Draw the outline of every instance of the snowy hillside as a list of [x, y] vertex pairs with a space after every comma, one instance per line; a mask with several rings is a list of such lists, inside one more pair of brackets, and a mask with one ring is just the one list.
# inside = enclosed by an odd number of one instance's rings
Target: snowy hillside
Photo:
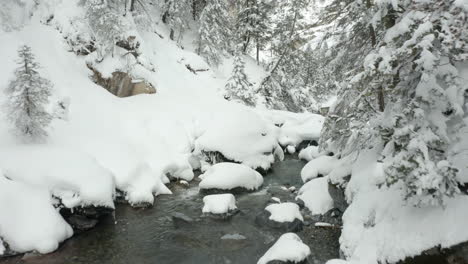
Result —
[[468, 263], [468, 231], [464, 225], [468, 216], [468, 85], [468, 31], [466, 27], [468, 12], [467, 0], [381, 1], [324, 0], [261, 0], [243, 1], [215, 0], [1, 0], [0, 11], [0, 262], [29, 260], [38, 263], [115, 263], [199, 263], [269, 263], [284, 262], [365, 264], [392, 263]]
[[[278, 129], [274, 125], [274, 121], [255, 110], [223, 99], [222, 90], [232, 67], [231, 59], [227, 59], [222, 67], [213, 70], [198, 56], [188, 50], [182, 50], [171, 40], [143, 30], [135, 32], [141, 42], [142, 57], [155, 68], [154, 73], [146, 67], [134, 67], [134, 71], [156, 87], [157, 94], [118, 98], [91, 81], [92, 72], [87, 66], [93, 55], [79, 56], [72, 53], [65, 37], [71, 37], [74, 24], [69, 21], [76, 21], [84, 14], [77, 1], [55, 1], [30, 8], [33, 14], [19, 30], [5, 31], [0, 34], [2, 63], [0, 67], [0, 90], [5, 90], [16, 69], [17, 50], [20, 45], [30, 46], [40, 66], [40, 74], [50, 80], [53, 85], [52, 97], [49, 108], [53, 108], [55, 103], [65, 98], [70, 102], [66, 119], [55, 119], [48, 130], [49, 136], [45, 144], [25, 145], [13, 135], [4, 113], [0, 125], [2, 188], [8, 188], [8, 180], [17, 183], [14, 187], [28, 195], [31, 188], [49, 192], [60, 199], [63, 205], [71, 208], [88, 205], [114, 207], [112, 200], [115, 195], [114, 187], [125, 194], [125, 199], [132, 204], [154, 203], [154, 195], [171, 193], [164, 185], [168, 181], [168, 177], [192, 181], [194, 165], [189, 162], [201, 158], [201, 151], [216, 151], [238, 162], [244, 162], [250, 166], [268, 169], [274, 160], [273, 152], [278, 145]], [[16, 251], [36, 250], [45, 253], [55, 249], [58, 243], [71, 235], [67, 224], [63, 221], [56, 225], [68, 232], [44, 234], [42, 238], [53, 244], [46, 247], [31, 241], [23, 241], [14, 233], [4, 233], [13, 228], [22, 228], [23, 224], [0, 218], [0, 236]], [[121, 56], [107, 57], [96, 65], [103, 75], [109, 75], [122, 65]], [[261, 78], [263, 70], [247, 58], [247, 71], [253, 81]], [[2, 204], [2, 215], [10, 215], [9, 210], [16, 210], [14, 206]], [[204, 72], [192, 73], [186, 66], [210, 69]], [[319, 129], [321, 117], [317, 117], [309, 123]], [[162, 25], [155, 29], [163, 33], [168, 30]], [[218, 130], [230, 127], [225, 133]], [[4, 104], [5, 97], [1, 97], [0, 103]], [[309, 134], [302, 139], [309, 139]], [[47, 214], [46, 207], [42, 213]]]

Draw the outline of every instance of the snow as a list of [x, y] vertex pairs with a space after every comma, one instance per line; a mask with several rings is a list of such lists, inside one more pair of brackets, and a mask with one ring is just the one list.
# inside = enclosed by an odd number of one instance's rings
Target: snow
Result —
[[319, 174], [323, 176], [325, 176], [329, 174], [333, 169], [338, 161], [339, 160], [334, 157], [330, 156], [321, 156], [319, 157], [314, 159], [308, 162], [301, 171], [301, 177], [304, 182], [306, 182], [319, 176]]
[[[219, 88], [223, 87], [232, 69], [229, 59], [220, 68], [194, 74], [187, 70], [186, 63], [195, 68], [208, 68], [207, 64], [193, 52], [193, 39], [184, 39], [185, 49], [181, 49], [167, 37], [163, 39], [147, 28], [141, 29], [132, 23], [131, 32], [140, 42], [138, 64], [128, 71], [137, 79], [146, 80], [156, 88], [157, 94], [118, 98], [90, 80], [92, 73], [85, 65], [90, 62], [107, 77], [116, 69], [126, 69], [126, 60], [120, 59], [119, 49], [113, 58], [107, 55], [101, 63], [96, 63], [93, 56], [77, 56], [72, 52], [69, 43], [80, 38], [86, 40], [92, 36], [84, 19], [84, 10], [78, 5], [79, 1], [58, 0], [41, 2], [36, 6], [35, 1], [25, 0], [24, 10], [13, 5], [5, 11], [12, 11], [13, 25], [7, 32], [0, 32], [0, 59], [0, 94], [4, 91], [16, 67], [17, 48], [23, 44], [30, 45], [41, 67], [39, 73], [53, 83], [54, 89], [48, 108], [53, 108], [53, 104], [66, 98], [70, 105], [66, 120], [54, 120], [51, 124], [47, 144], [22, 146], [11, 133], [3, 112], [0, 112], [0, 166], [12, 181], [2, 180], [0, 184], [1, 210], [0, 236], [19, 252], [34, 250], [49, 252], [55, 249], [58, 243], [71, 236], [71, 229], [52, 207], [52, 195], [59, 197], [67, 207], [94, 205], [112, 207], [115, 189], [122, 190], [129, 204], [154, 203], [157, 195], [171, 193], [165, 185], [170, 177], [188, 182], [194, 178], [193, 170], [201, 167], [199, 156], [202, 151], [218, 151], [228, 158], [244, 164], [215, 165], [205, 173], [205, 178], [199, 186], [243, 187], [252, 190], [259, 188], [263, 182], [261, 175], [248, 167], [268, 169], [276, 157], [282, 160], [284, 156], [278, 141], [288, 142], [293, 146], [303, 140], [317, 138], [323, 122], [323, 116], [306, 113], [298, 114], [276, 111], [252, 109], [225, 101]], [[266, 72], [253, 61], [246, 58], [246, 72], [254, 83], [260, 82]], [[164, 25], [158, 25], [156, 31], [165, 33]], [[5, 201], [16, 204], [4, 210]], [[281, 120], [282, 128], [274, 126], [277, 120]], [[0, 104], [4, 104], [5, 98], [0, 96]], [[18, 217], [27, 212], [29, 217]]]
[[271, 261], [278, 260], [284, 262], [290, 261], [296, 263], [300, 262], [306, 259], [311, 253], [310, 248], [305, 244], [302, 241], [296, 234], [292, 233], [286, 233], [281, 236], [271, 248], [260, 258], [257, 264], [266, 264]]
[[320, 177], [312, 180], [303, 185], [299, 190], [298, 195], [295, 199], [300, 199], [304, 202], [306, 207], [310, 210], [313, 215], [323, 214], [332, 209], [334, 204], [333, 200], [328, 191], [328, 177]]
[[345, 260], [339, 259], [331, 259], [333, 260], [329, 260], [325, 263], [328, 264], [349, 264], [351, 263]]
[[254, 112], [238, 105], [233, 105], [225, 109], [229, 111], [217, 111], [213, 113], [213, 117], [209, 122], [206, 129], [203, 133], [196, 141], [196, 152], [220, 152], [227, 158], [233, 161], [240, 162], [252, 168], [258, 168], [269, 169], [274, 160], [273, 153], [277, 145], [277, 141], [273, 125], [269, 124]]
[[220, 194], [208, 195], [203, 198], [204, 206], [202, 210], [203, 214], [204, 213], [223, 214], [235, 209], [237, 209], [234, 195], [227, 193], [229, 194]]
[[281, 145], [286, 147], [289, 146], [297, 147], [302, 142], [308, 140], [318, 140], [324, 121], [324, 117], [320, 115], [316, 114], [307, 113], [295, 114], [287, 112], [274, 110], [268, 112], [264, 112], [263, 115], [272, 122], [281, 126], [278, 129], [278, 140]]
[[73, 232], [72, 228], [65, 222], [58, 212], [52, 205], [52, 201], [49, 192], [45, 189], [39, 188], [20, 182], [13, 181], [6, 179], [0, 172], [0, 235], [9, 245], [12, 250], [18, 252], [23, 252], [35, 250], [41, 253], [48, 253], [53, 251], [58, 248], [59, 243], [72, 236]]
[[[54, 195], [60, 197], [62, 201], [67, 207], [84, 206], [90, 205], [114, 208], [113, 197], [115, 188], [113, 175], [110, 171], [104, 168], [93, 158], [83, 153], [64, 148], [39, 145], [24, 145], [13, 147], [5, 147], [0, 149], [0, 166], [7, 177], [15, 181], [20, 181], [31, 185], [38, 186], [48, 189]], [[27, 165], [24, 164], [26, 159]]]
[[263, 183], [263, 178], [260, 173], [244, 165], [240, 164], [233, 163], [223, 162], [214, 165], [203, 174], [199, 176], [202, 180], [199, 185], [200, 189], [217, 189], [228, 190], [233, 189], [239, 187], [244, 188], [248, 190], [255, 190], [259, 188]]
[[319, 146], [309, 146], [300, 151], [298, 157], [301, 159], [308, 161], [310, 161], [320, 156]]
[[154, 196], [157, 196], [161, 194], [172, 194], [172, 192], [165, 186], [161, 177], [154, 177], [155, 173], [148, 164], [142, 163], [131, 172], [128, 182], [123, 182], [120, 184], [121, 190], [125, 192], [125, 198], [130, 204], [134, 205], [142, 203], [146, 203], [153, 204], [154, 200]]
[[278, 222], [292, 222], [296, 219], [303, 221], [303, 218], [300, 212], [299, 206], [295, 203], [287, 202], [285, 203], [271, 204], [266, 207], [265, 210], [271, 213], [269, 219]]

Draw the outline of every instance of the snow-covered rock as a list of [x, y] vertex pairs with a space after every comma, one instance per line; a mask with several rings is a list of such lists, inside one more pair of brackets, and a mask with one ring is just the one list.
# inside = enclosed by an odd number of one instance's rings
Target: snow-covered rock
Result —
[[309, 146], [300, 151], [298, 157], [301, 159], [308, 161], [310, 161], [320, 156], [319, 147], [317, 146]]
[[245, 165], [233, 163], [224, 162], [216, 164], [211, 167], [203, 174], [199, 176], [202, 180], [199, 185], [200, 189], [211, 189], [230, 190], [236, 188], [243, 188], [249, 190], [255, 190], [259, 188], [263, 183], [263, 178], [260, 173], [250, 168]]
[[273, 126], [265, 121], [258, 115], [254, 112], [237, 106], [233, 106], [225, 109], [227, 111], [218, 112], [209, 123], [205, 131], [196, 141], [196, 152], [219, 152], [226, 158], [232, 161], [240, 162], [252, 168], [256, 168], [269, 169], [274, 160], [273, 152], [277, 145], [276, 136], [273, 129]]
[[0, 166], [7, 177], [15, 181], [20, 181], [29, 184], [43, 187], [56, 196], [61, 198], [62, 203], [66, 206], [70, 208], [77, 206], [101, 206], [114, 208], [113, 197], [115, 189], [114, 179], [112, 173], [100, 165], [95, 159], [90, 156], [80, 152], [67, 149], [43, 145], [21, 146], [0, 148]]
[[281, 236], [271, 248], [260, 258], [257, 264], [266, 264], [271, 261], [277, 260], [279, 261], [286, 262], [290, 261], [296, 263], [300, 262], [306, 259], [311, 253], [310, 248], [305, 244], [302, 241], [296, 234], [292, 233], [286, 233]]
[[42, 186], [32, 185], [17, 181], [7, 180], [0, 172], [0, 235], [9, 246], [11, 250], [18, 252], [25, 252], [35, 250], [41, 253], [48, 253], [57, 249], [59, 243], [72, 236], [73, 230], [65, 221], [53, 206], [50, 194], [46, 187]]
[[269, 219], [278, 222], [291, 222], [297, 219], [303, 222], [303, 218], [300, 212], [300, 208], [299, 207], [296, 203], [287, 202], [285, 203], [271, 204], [266, 207], [265, 210], [271, 213]]
[[202, 211], [203, 213], [222, 214], [228, 213], [229, 211], [237, 209], [236, 205], [236, 201], [234, 195], [233, 195], [229, 193], [225, 194], [220, 194], [208, 195], [203, 198], [204, 205]]
[[302, 200], [307, 208], [311, 211], [313, 215], [323, 214], [333, 208], [333, 200], [328, 191], [328, 177], [320, 177], [312, 180], [303, 185], [300, 189], [296, 198]]
[[173, 194], [164, 184], [162, 179], [162, 175], [159, 175], [154, 171], [151, 168], [147, 163], [142, 163], [131, 172], [128, 178], [128, 182], [122, 182], [120, 185], [121, 190], [125, 192], [125, 199], [132, 205], [153, 204], [154, 200], [154, 196], [157, 196], [161, 194]]
[[329, 174], [331, 172], [338, 161], [339, 160], [334, 157], [330, 156], [321, 156], [319, 157], [314, 159], [308, 162], [301, 171], [301, 177], [304, 182], [306, 182], [319, 176], [320, 175], [325, 176]]

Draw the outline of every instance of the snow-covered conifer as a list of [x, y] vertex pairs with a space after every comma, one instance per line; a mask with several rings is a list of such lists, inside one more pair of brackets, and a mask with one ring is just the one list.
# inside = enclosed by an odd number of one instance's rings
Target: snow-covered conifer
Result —
[[47, 136], [46, 129], [52, 120], [52, 116], [46, 109], [51, 93], [52, 85], [50, 81], [40, 76], [38, 71], [39, 65], [36, 61], [34, 55], [29, 46], [23, 45], [18, 51], [19, 58], [18, 63], [19, 67], [16, 69], [14, 79], [10, 82], [5, 92], [7, 98], [5, 107], [8, 119], [13, 125], [15, 133], [27, 142], [40, 142], [45, 140]]
[[231, 77], [229, 79], [225, 87], [226, 91], [226, 97], [230, 99], [235, 99], [240, 100], [244, 103], [248, 105], [255, 105], [255, 100], [252, 85], [249, 81], [247, 76], [245, 73], [245, 64], [240, 54], [236, 54], [234, 58], [234, 66]]
[[230, 49], [231, 29], [231, 25], [228, 18], [227, 5], [226, 0], [208, 0], [206, 5], [202, 12], [200, 17], [199, 38], [199, 42], [198, 53], [207, 59], [209, 64], [215, 66], [219, 65], [224, 54]]

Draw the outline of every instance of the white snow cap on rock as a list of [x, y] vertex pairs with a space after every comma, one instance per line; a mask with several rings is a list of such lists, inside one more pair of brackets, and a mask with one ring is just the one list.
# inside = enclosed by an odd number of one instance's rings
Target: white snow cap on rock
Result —
[[113, 196], [115, 189], [114, 179], [112, 173], [108, 170], [100, 165], [94, 158], [84, 153], [67, 149], [43, 145], [23, 145], [25, 146], [5, 147], [0, 148], [0, 166], [8, 178], [25, 183], [42, 187], [49, 190], [53, 194], [61, 198], [62, 202], [68, 207], [92, 205], [99, 206], [114, 207]]
[[204, 206], [202, 210], [203, 213], [206, 213], [221, 214], [229, 212], [231, 210], [237, 209], [236, 205], [236, 201], [234, 195], [228, 193], [226, 194], [220, 194], [208, 195], [203, 198]]
[[11, 181], [6, 178], [0, 173], [0, 235], [13, 251], [20, 252], [26, 252], [35, 250], [43, 254], [51, 252], [58, 248], [59, 243], [72, 236], [73, 230], [53, 206], [49, 191], [45, 187], [28, 185], [22, 182]]
[[287, 202], [286, 203], [270, 204], [264, 209], [271, 213], [269, 219], [278, 222], [293, 222], [296, 218], [303, 222], [303, 218], [300, 212], [299, 206], [295, 203]]
[[334, 157], [330, 156], [321, 156], [308, 162], [301, 171], [301, 177], [304, 182], [306, 182], [309, 180], [316, 178], [320, 174], [324, 176], [328, 175], [333, 169], [338, 161], [338, 159]]
[[285, 262], [290, 261], [295, 263], [300, 262], [307, 258], [311, 253], [310, 249], [307, 245], [303, 243], [299, 236], [294, 233], [286, 233], [281, 236], [273, 246], [260, 258], [257, 264], [266, 264], [271, 261], [277, 260]]
[[299, 191], [296, 199], [300, 199], [304, 202], [306, 207], [311, 211], [313, 215], [323, 214], [333, 208], [333, 200], [328, 191], [328, 177], [320, 177], [312, 180], [303, 185]]
[[203, 174], [199, 176], [202, 180], [198, 186], [202, 189], [217, 189], [228, 190], [233, 189], [239, 187], [244, 188], [248, 190], [255, 190], [259, 188], [263, 183], [263, 178], [260, 173], [250, 168], [245, 165], [226, 162], [216, 164], [211, 167]]
[[207, 124], [207, 130], [196, 140], [196, 152], [204, 151], [219, 152], [229, 159], [246, 165], [252, 168], [259, 168], [268, 169], [274, 161], [274, 157], [273, 152], [277, 145], [276, 137], [273, 126], [264, 120], [256, 113], [240, 106], [232, 105], [218, 112], [216, 116]]
[[308, 161], [310, 161], [320, 156], [319, 147], [317, 146], [309, 146], [300, 151], [298, 157], [301, 159]]

